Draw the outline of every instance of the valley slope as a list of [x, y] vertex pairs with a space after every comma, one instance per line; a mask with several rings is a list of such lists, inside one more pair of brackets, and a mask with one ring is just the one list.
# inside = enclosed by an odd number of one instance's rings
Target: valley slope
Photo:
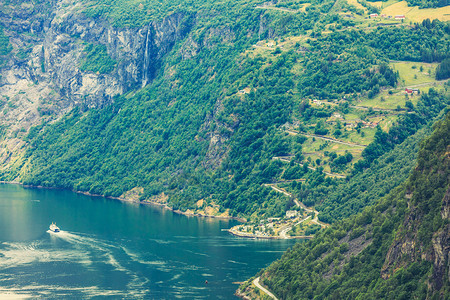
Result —
[[[436, 20], [410, 24], [400, 20], [370, 19], [367, 12], [346, 1], [317, 0], [306, 3], [246, 1], [174, 1], [161, 4], [151, 1], [64, 1], [8, 1], [1, 3], [0, 98], [0, 179], [38, 186], [55, 187], [143, 202], [154, 202], [191, 214], [246, 218], [256, 224], [269, 218], [283, 218], [288, 210], [297, 210], [300, 215], [308, 212], [287, 195], [291, 194], [305, 205], [319, 211], [318, 221], [331, 223], [358, 212], [402, 182], [411, 169], [417, 142], [449, 103], [447, 79], [435, 80], [437, 70], [445, 70], [448, 53], [450, 27], [448, 22]], [[297, 235], [321, 229], [310, 224], [304, 228], [293, 228]], [[285, 189], [287, 194], [272, 188]]]
[[[421, 143], [416, 165], [409, 178], [402, 184], [372, 206], [367, 208], [363, 212], [338, 222], [318, 235], [309, 243], [300, 243], [284, 254], [282, 258], [258, 274], [258, 280], [280, 299], [349, 299], [446, 299], [449, 292], [449, 231], [450, 159], [449, 155], [450, 135], [450, 113], [444, 119], [436, 124], [433, 134]], [[240, 295], [249, 298], [259, 298], [263, 293], [249, 281], [241, 286]]]

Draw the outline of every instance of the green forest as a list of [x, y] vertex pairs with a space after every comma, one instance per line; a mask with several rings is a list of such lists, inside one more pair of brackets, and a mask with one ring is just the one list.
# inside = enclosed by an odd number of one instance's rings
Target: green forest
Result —
[[9, 37], [5, 36], [4, 31], [2, 26], [0, 26], [0, 66], [2, 66], [4, 62], [3, 57], [4, 56], [8, 54], [12, 49], [12, 48], [9, 42]]
[[[167, 55], [153, 82], [140, 90], [116, 97], [111, 105], [100, 109], [76, 108], [56, 123], [32, 128], [26, 138], [28, 148], [24, 156], [0, 176], [5, 181], [20, 176], [25, 184], [64, 188], [108, 196], [119, 197], [133, 188], [144, 188], [140, 200], [150, 200], [164, 193], [169, 196], [168, 205], [178, 210], [196, 209], [196, 203], [200, 198], [233, 216], [255, 219], [282, 215], [294, 204], [284, 195], [263, 185], [279, 181], [302, 180], [284, 186], [308, 206], [316, 206], [322, 213], [319, 219], [328, 223], [358, 212], [401, 182], [412, 167], [406, 157], [414, 156], [415, 133], [430, 124], [448, 104], [447, 86], [421, 93], [414, 102], [402, 100], [393, 113], [373, 110], [362, 111], [357, 105], [365, 99], [376, 99], [384, 91], [395, 91], [400, 84], [399, 73], [390, 66], [390, 60], [399, 60], [430, 63], [444, 61], [449, 52], [449, 24], [435, 20], [409, 26], [377, 27], [370, 30], [358, 30], [336, 13], [324, 14], [330, 10], [333, 2], [313, 2], [305, 12], [288, 13], [269, 10], [256, 10], [247, 4], [239, 1], [232, 7], [224, 11], [224, 3], [192, 3], [191, 11], [210, 10], [212, 5], [218, 14], [213, 18], [200, 18], [192, 30], [198, 43], [205, 44], [196, 55], [188, 59], [180, 57], [181, 42]], [[125, 1], [117, 1], [106, 7], [101, 1], [86, 11], [89, 16], [106, 16], [121, 26], [140, 26], [151, 14], [144, 9], [143, 15], [121, 13], [134, 7]], [[117, 63], [108, 55], [104, 45], [86, 44], [80, 69], [100, 73], [110, 73]], [[353, 143], [360, 140], [365, 143], [363, 152], [333, 151], [331, 143], [315, 146], [318, 142], [305, 137], [286, 135], [281, 125], [297, 123], [296, 130], [302, 133], [323, 136]], [[260, 53], [251, 45], [270, 40], [269, 36], [275, 36], [279, 47]], [[230, 28], [233, 38], [211, 37], [206, 33], [214, 26]], [[345, 120], [328, 121], [335, 114], [362, 118], [354, 130]], [[371, 123], [374, 118], [385, 118], [389, 127], [364, 128], [363, 121]], [[171, 2], [161, 8], [162, 16], [171, 13], [176, 5]], [[217, 148], [210, 148], [211, 136], [219, 137], [224, 142]], [[383, 167], [394, 175], [380, 180], [378, 173]], [[289, 45], [282, 43], [294, 35], [301, 39]], [[312, 143], [317, 157], [305, 150], [307, 143]], [[369, 185], [368, 180], [381, 187], [362, 193]], [[327, 104], [320, 107], [311, 103], [312, 99], [319, 99]], [[266, 19], [267, 27], [263, 32], [260, 28], [260, 18]], [[289, 156], [290, 164], [273, 158]], [[405, 155], [395, 156], [392, 151], [404, 151]], [[345, 29], [326, 32], [325, 27]], [[325, 172], [333, 172], [342, 176], [328, 176]], [[404, 140], [409, 143], [395, 150]], [[235, 22], [229, 23], [231, 16], [237, 17]], [[163, 71], [173, 69], [170, 76]]]
[[[146, 44], [134, 45], [136, 62], [130, 74], [137, 78], [151, 68], [151, 78], [131, 85], [126, 92], [97, 107], [87, 105], [83, 98], [58, 116], [36, 106], [37, 127], [15, 129], [7, 138], [7, 128], [0, 127], [1, 148], [0, 180], [48, 188], [59, 188], [126, 200], [130, 193], [142, 203], [158, 203], [178, 212], [239, 219], [253, 225], [266, 224], [268, 219], [284, 218], [288, 209], [315, 224], [285, 226], [284, 237], [311, 238], [307, 242], [298, 243], [279, 260], [257, 274], [263, 284], [282, 299], [440, 299], [448, 296], [448, 257], [440, 257], [440, 245], [448, 242], [448, 201], [450, 117], [450, 22], [445, 14], [434, 20], [420, 18], [422, 10], [413, 8], [421, 21], [397, 20], [393, 17], [371, 18], [370, 13], [381, 13], [381, 9], [398, 1], [284, 0], [269, 2], [255, 0], [217, 1], [92, 0], [78, 2], [75, 11], [83, 21], [101, 24], [91, 32], [133, 32], [146, 40]], [[85, 40], [78, 32], [69, 37], [76, 41], [76, 50], [61, 42], [76, 60], [74, 86], [87, 72], [90, 77], [108, 78], [126, 70], [120, 55], [108, 52], [110, 38]], [[28, 56], [29, 67], [38, 72], [26, 88], [40, 89], [39, 80], [53, 76], [44, 66], [49, 54], [43, 47], [31, 47], [38, 35], [30, 31], [23, 34], [28, 44], [22, 49], [11, 28], [0, 28], [0, 68], [13, 68], [15, 63], [25, 64]], [[6, 115], [24, 93], [20, 88], [13, 97], [1, 96], [0, 114]], [[447, 0], [407, 0], [408, 5], [430, 8], [448, 6]], [[249, 280], [240, 287], [241, 293], [257, 298], [259, 293]], [[38, 100], [49, 105], [65, 90], [50, 86], [49, 99]], [[150, 48], [157, 61], [147, 66], [149, 38], [156, 38]], [[66, 37], [70, 30], [56, 20], [54, 26]], [[173, 36], [159, 46], [159, 37], [173, 31]], [[152, 32], [152, 27], [169, 26], [168, 31]], [[20, 1], [8, 1], [11, 12]], [[11, 156], [10, 144], [18, 154]], [[64, 110], [63, 103], [55, 109]]]
[[[433, 134], [420, 144], [420, 148], [414, 169], [408, 179], [372, 206], [349, 218], [335, 223], [329, 228], [319, 233], [313, 240], [306, 243], [299, 243], [285, 253], [282, 258], [271, 265], [261, 274], [263, 283], [281, 299], [350, 299], [444, 299], [449, 291], [447, 260], [435, 261], [429, 258], [436, 251], [440, 238], [448, 239], [448, 217], [443, 213], [448, 207], [448, 193], [450, 173], [450, 161], [448, 157], [450, 130], [450, 113], [444, 119], [435, 125]], [[412, 247], [399, 248], [399, 254], [392, 250], [403, 243], [412, 243]], [[249, 282], [240, 287], [245, 290], [249, 287]]]
[[100, 74], [110, 73], [115, 67], [116, 63], [107, 53], [106, 45], [101, 45], [87, 44], [84, 50], [86, 56], [80, 66], [80, 69], [86, 71], [98, 72]]
[[448, 0], [408, 0], [408, 5], [413, 6], [418, 6], [422, 8], [442, 7], [448, 6], [449, 4]]

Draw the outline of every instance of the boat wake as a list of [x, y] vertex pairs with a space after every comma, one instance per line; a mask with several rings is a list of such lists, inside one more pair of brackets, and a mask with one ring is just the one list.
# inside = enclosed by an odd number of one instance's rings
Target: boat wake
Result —
[[69, 260], [72, 261], [77, 261], [83, 264], [90, 264], [90, 262], [87, 258], [85, 251], [65, 249], [66, 250], [50, 249], [46, 249], [42, 246], [43, 242], [21, 243], [8, 243], [6, 242], [1, 244], [0, 253], [0, 269], [4, 269], [23, 266], [35, 263], [41, 263], [60, 262]]
[[97, 257], [96, 262], [100, 261], [104, 264], [109, 265], [115, 271], [123, 272], [130, 276], [131, 280], [127, 286], [131, 289], [139, 288], [145, 285], [148, 281], [148, 280], [137, 275], [126, 266], [120, 263], [117, 256], [125, 254], [129, 256], [122, 246], [112, 244], [108, 242], [95, 238], [61, 230], [60, 232], [56, 233], [49, 230], [52, 235], [66, 242], [73, 244], [76, 248], [86, 250], [93, 254], [93, 256]]
[[[130, 296], [138, 298], [145, 297], [150, 291], [145, 287], [149, 280], [139, 275], [127, 262], [132, 261], [122, 247], [94, 237], [62, 230], [58, 232], [47, 230], [50, 235], [50, 240], [42, 240], [31, 242], [8, 242], [0, 243], [0, 287], [1, 285], [0, 296], [19, 292], [36, 296], [43, 296], [47, 293], [62, 295], [70, 295], [75, 292], [81, 298], [99, 296]], [[103, 273], [117, 272], [117, 275], [125, 279], [125, 286], [119, 290], [113, 285], [101, 288], [105, 281], [90, 274], [98, 274], [99, 270]], [[75, 270], [78, 275], [86, 277], [86, 285], [81, 289], [70, 287], [70, 275], [53, 271], [67, 267]], [[34, 268], [39, 269], [48, 268], [50, 275], [44, 275], [50, 284], [36, 286], [33, 272]], [[94, 278], [88, 281], [89, 276]], [[96, 281], [98, 286], [94, 284]]]

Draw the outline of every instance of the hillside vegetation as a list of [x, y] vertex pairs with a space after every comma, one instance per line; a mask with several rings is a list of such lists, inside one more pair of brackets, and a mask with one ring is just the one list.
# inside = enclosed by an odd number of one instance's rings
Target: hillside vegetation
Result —
[[3, 64], [3, 56], [7, 55], [12, 49], [10, 44], [9, 41], [9, 37], [5, 36], [4, 33], [3, 29], [0, 25], [0, 68]]
[[[189, 34], [164, 56], [152, 82], [142, 89], [117, 96], [110, 106], [88, 110], [80, 105], [59, 121], [31, 128], [26, 137], [27, 151], [21, 158], [10, 163], [0, 176], [4, 180], [19, 180], [26, 184], [65, 188], [107, 196], [124, 197], [130, 191], [138, 191], [140, 201], [157, 201], [183, 211], [200, 211], [223, 216], [238, 216], [255, 219], [280, 216], [293, 205], [292, 199], [264, 185], [271, 183], [288, 189], [306, 204], [324, 212], [320, 217], [322, 221], [333, 222], [372, 203], [371, 197], [358, 197], [350, 202], [337, 196], [350, 186], [359, 186], [364, 175], [381, 184], [391, 180], [386, 176], [382, 181], [370, 173], [370, 169], [386, 162], [398, 176], [389, 186], [394, 189], [412, 166], [394, 155], [378, 160], [421, 129], [427, 127], [449, 103], [446, 82], [436, 83], [430, 74], [421, 74], [428, 80], [420, 94], [405, 95], [402, 75], [391, 60], [421, 63], [439, 63], [448, 57], [450, 27], [448, 23], [427, 20], [419, 24], [363, 27], [371, 20], [347, 18], [355, 13], [352, 7], [332, 1], [311, 1], [307, 7], [301, 3], [269, 5], [255, 1], [213, 2], [203, 1], [155, 3], [151, 1], [95, 1], [87, 3], [83, 13], [95, 20], [105, 19], [117, 26], [137, 27], [176, 12], [191, 20]], [[87, 44], [79, 65], [82, 69], [102, 74], [113, 70], [117, 62], [111, 58], [103, 45]], [[405, 156], [412, 157], [414, 146], [404, 145]]]
[[86, 57], [81, 64], [80, 69], [88, 71], [97, 72], [101, 74], [110, 72], [115, 68], [116, 62], [112, 58], [108, 56], [106, 47], [104, 45], [100, 45], [88, 44], [85, 48], [85, 53]]
[[437, 7], [444, 7], [449, 5], [449, 4], [448, 0], [408, 0], [408, 5], [414, 6], [416, 5], [422, 7], [420, 8]]
[[[449, 230], [450, 160], [448, 155], [450, 142], [450, 113], [443, 120], [437, 123], [431, 136], [421, 143], [416, 165], [408, 180], [393, 190], [373, 206], [366, 208], [363, 212], [338, 222], [316, 236], [313, 240], [306, 243], [299, 243], [284, 254], [282, 258], [271, 265], [261, 275], [261, 280], [279, 299], [350, 299], [445, 299], [449, 292], [448, 255]], [[259, 294], [248, 281], [241, 289], [254, 296]]]

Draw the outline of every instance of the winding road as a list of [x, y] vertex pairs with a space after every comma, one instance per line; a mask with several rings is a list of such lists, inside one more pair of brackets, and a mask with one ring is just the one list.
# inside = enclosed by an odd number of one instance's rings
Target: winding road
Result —
[[286, 239], [290, 238], [287, 236], [287, 232], [288, 232], [294, 227], [311, 218], [311, 216], [309, 216], [304, 219], [303, 219], [296, 223], [292, 226], [287, 226], [280, 230], [279, 235], [281, 237]]
[[[293, 156], [282, 156], [278, 157], [274, 157], [271, 159], [275, 160], [279, 160], [285, 162], [290, 163]], [[322, 171], [325, 174], [332, 177], [341, 178], [345, 178], [346, 176], [344, 175]], [[310, 169], [314, 171], [316, 170], [316, 168], [308, 166], [308, 169]], [[303, 164], [299, 163], [295, 163], [301, 166], [303, 166]]]
[[[264, 186], [270, 187], [276, 191], [282, 193], [291, 198], [293, 198], [293, 200], [297, 207], [300, 207], [306, 211], [310, 213], [313, 212], [314, 214], [314, 218], [310, 221], [312, 222], [323, 227], [327, 227], [330, 226], [324, 223], [323, 223], [318, 220], [318, 216], [320, 212], [313, 209], [307, 207], [290, 193], [281, 188], [278, 187], [273, 184], [264, 184]], [[280, 230], [280, 231], [279, 235], [285, 238], [287, 237], [287, 232], [289, 232], [292, 228], [294, 226], [303, 222], [307, 220], [307, 219], [311, 217], [309, 215], [308, 217], [300, 221], [294, 225], [292, 226], [287, 226]]]
[[404, 113], [405, 110], [406, 112], [406, 109], [400, 109], [400, 111], [396, 109], [388, 109], [372, 107], [365, 106], [351, 105], [350, 106], [351, 108], [355, 108], [356, 109], [368, 111], [370, 109], [372, 109], [374, 111], [378, 111], [394, 113]]
[[254, 279], [253, 282], [254, 285], [266, 294], [273, 299], [278, 300], [278, 299], [275, 295], [265, 288], [259, 283], [260, 277], [258, 277]]
[[328, 141], [335, 143], [337, 143], [354, 147], [359, 147], [364, 148], [368, 145], [364, 145], [355, 143], [346, 142], [335, 139], [332, 138], [319, 135], [312, 134], [308, 134], [290, 129], [289, 128], [286, 132], [294, 135], [301, 134], [308, 137], [312, 137]]
[[257, 9], [263, 9], [274, 10], [286, 12], [295, 13], [302, 11], [300, 10], [296, 10], [287, 8], [283, 8], [274, 6], [264, 5], [260, 5], [255, 7]]

